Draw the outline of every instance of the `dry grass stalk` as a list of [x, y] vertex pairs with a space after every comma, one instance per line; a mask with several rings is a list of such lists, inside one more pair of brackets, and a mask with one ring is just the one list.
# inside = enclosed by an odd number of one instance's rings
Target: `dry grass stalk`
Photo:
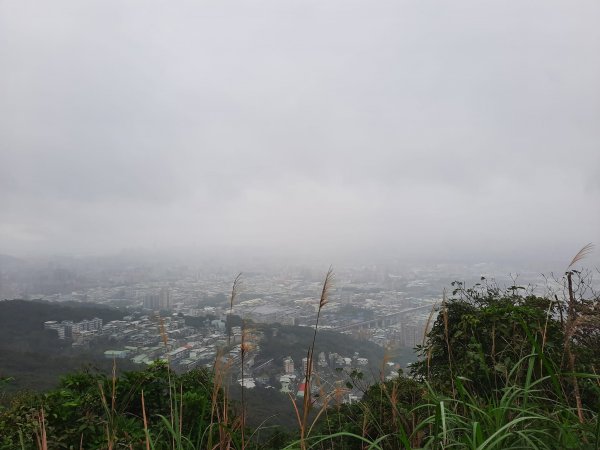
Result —
[[[567, 318], [565, 325], [564, 336], [564, 350], [571, 373], [575, 373], [575, 356], [571, 350], [571, 343], [572, 337], [575, 333], [576, 329], [581, 325], [581, 320], [578, 320], [577, 313], [577, 303], [573, 286], [573, 281], [572, 277], [574, 272], [570, 268], [575, 264], [590, 254], [594, 247], [592, 243], [588, 243], [576, 254], [567, 268], [566, 276], [567, 280], [568, 297]], [[578, 416], [580, 423], [584, 423], [583, 409], [578, 380], [576, 376], [572, 376], [572, 383], [575, 397]]]
[[309, 413], [312, 405], [311, 398], [311, 382], [313, 367], [314, 350], [318, 328], [319, 320], [322, 308], [328, 303], [328, 298], [334, 275], [333, 268], [330, 266], [325, 278], [322, 289], [318, 307], [316, 320], [314, 328], [313, 338], [307, 352], [307, 364], [305, 373], [305, 377], [303, 405], [302, 419], [300, 423], [300, 429], [301, 445], [302, 449], [306, 448], [305, 438], [308, 436], [308, 429], [307, 429]]
[[[173, 388], [171, 376], [171, 369], [167, 334], [163, 318], [159, 316], [158, 318], [159, 322], [159, 330], [165, 349], [167, 356], [167, 370], [169, 389], [169, 393], [170, 415], [171, 425], [172, 429], [175, 429], [174, 418], [174, 411], [173, 394], [172, 392]], [[175, 447], [175, 437], [173, 434], [172, 439], [172, 443], [174, 449]]]
[[332, 397], [335, 402], [338, 409], [342, 405], [344, 396], [345, 395], [346, 389], [340, 385], [336, 385], [333, 390], [332, 393]]
[[230, 298], [230, 311], [232, 310], [234, 303], [235, 299], [238, 295], [239, 283], [240, 285], [242, 273], [240, 272], [235, 278], [232, 287]]
[[[369, 414], [368, 410], [365, 410], [365, 412], [363, 415], [363, 421], [361, 431], [361, 436], [364, 438], [368, 438], [368, 429], [369, 421], [368, 419], [370, 414]], [[366, 405], [365, 408], [367, 408]]]
[[448, 354], [449, 370], [450, 372], [453, 397], [456, 398], [455, 386], [453, 373], [452, 354], [451, 347], [449, 343], [449, 323], [447, 303], [447, 299], [446, 288], [443, 291], [442, 310], [444, 325], [444, 329], [445, 341], [447, 349]]
[[397, 421], [398, 417], [398, 413], [396, 405], [397, 405], [398, 401], [398, 385], [395, 381], [392, 386], [392, 390], [390, 398], [391, 400], [391, 405], [393, 405], [392, 410], [392, 421], [394, 428], [398, 427]]
[[422, 347], [424, 347], [426, 343], [427, 337], [429, 330], [432, 318], [435, 312], [438, 302], [436, 301], [432, 307], [432, 308], [428, 316], [424, 330], [422, 341]]
[[[422, 343], [422, 348], [424, 348], [426, 344], [427, 336], [428, 335], [431, 321], [436, 309], [438, 302], [436, 301], [432, 307], [430, 312], [424, 329]], [[427, 353], [427, 378], [430, 379], [430, 365], [432, 353], [432, 346], [429, 346]]]
[[47, 434], [45, 418], [44, 411], [43, 407], [40, 407], [40, 412], [37, 418], [38, 423], [38, 427], [35, 432], [38, 450], [48, 450]]
[[147, 418], [145, 406], [145, 404], [144, 393], [142, 389], [141, 396], [142, 409], [145, 438], [146, 450], [150, 450], [151, 446], [150, 443], [150, 439], [149, 435]]
[[112, 375], [112, 380], [111, 405], [111, 409], [113, 413], [116, 409], [115, 407], [116, 403], [116, 379], [117, 381], [116, 372], [116, 358], [113, 358]]
[[[218, 426], [219, 436], [219, 441], [215, 447], [212, 446], [212, 433], [209, 433], [209, 437], [208, 448], [218, 448], [224, 449], [230, 447], [231, 437], [228, 432], [229, 420], [228, 411], [229, 407], [228, 403], [229, 399], [227, 387], [226, 378], [231, 368], [232, 361], [229, 359], [224, 360], [223, 350], [220, 350], [215, 359], [215, 363], [213, 367], [213, 388], [211, 396], [211, 422], [209, 428], [212, 429], [215, 425]], [[219, 396], [222, 391], [222, 400]]]
[[299, 410], [293, 397], [291, 393], [289, 392], [288, 391], [288, 395], [292, 404], [294, 408], [299, 427], [303, 426], [302, 425], [302, 419], [301, 419]]
[[330, 267], [326, 275], [326, 277], [323, 286], [319, 304], [319, 310], [321, 310], [328, 302], [328, 297], [330, 288], [333, 281], [333, 269], [334, 268]]
[[[220, 424], [221, 418], [218, 400], [219, 400], [219, 395], [222, 380], [221, 369], [222, 364], [221, 359], [220, 353], [221, 352], [217, 353], [213, 367], [213, 389], [211, 395], [211, 417], [210, 428], [212, 429], [215, 423]], [[212, 432], [209, 435], [209, 447], [211, 447], [212, 441]], [[220, 425], [219, 426], [219, 433], [220, 431]]]
[[240, 418], [241, 436], [241, 446], [242, 450], [245, 450], [245, 433], [246, 415], [245, 392], [245, 382], [244, 378], [245, 360], [248, 353], [253, 350], [254, 346], [251, 339], [251, 333], [243, 321], [242, 323], [242, 332], [240, 348], [241, 364], [241, 414]]
[[596, 377], [596, 381], [599, 387], [600, 387], [600, 378], [598, 378], [598, 375], [596, 369], [594, 365], [592, 365], [592, 370], [593, 372]]
[[390, 397], [387, 391], [387, 387], [385, 383], [385, 366], [389, 360], [388, 348], [387, 347], [384, 349], [384, 353], [382, 361], [382, 365], [380, 371], [380, 404], [379, 402], [380, 408], [380, 417], [383, 417], [383, 398], [384, 390], [387, 397]]
[[114, 411], [109, 409], [108, 404], [104, 390], [102, 384], [98, 381], [98, 387], [100, 392], [101, 400], [104, 409], [106, 414], [108, 415], [105, 428], [106, 428], [107, 443], [108, 449], [112, 449], [114, 441], [115, 435], [115, 430], [113, 425], [114, 417]]
[[430, 373], [431, 361], [433, 349], [433, 346], [430, 345], [428, 349], [427, 356], [427, 377], [429, 380], [431, 376]]
[[242, 273], [240, 272], [235, 278], [233, 282], [230, 297], [230, 306], [227, 325], [228, 329], [228, 345], [232, 344], [231, 343], [231, 316], [233, 312], [233, 308], [235, 300], [238, 294]]
[[594, 244], [592, 243], [588, 243], [576, 254], [569, 265], [568, 264], [567, 270], [568, 270], [575, 264], [586, 257], [592, 252], [594, 248]]
[[[550, 299], [548, 309], [546, 313], [546, 317], [545, 324], [543, 332], [542, 339], [541, 353], [543, 354], [545, 345], [547, 338], [547, 331], [549, 320], [551, 316], [551, 312], [553, 303], [553, 299]], [[541, 359], [540, 362], [541, 364]]]
[[384, 349], [384, 353], [381, 366], [380, 373], [380, 381], [382, 384], [385, 380], [385, 370], [386, 366], [390, 359], [390, 349], [387, 345]]
[[311, 434], [312, 430], [317, 423], [319, 419], [322, 415], [324, 412], [327, 417], [327, 415], [329, 403], [331, 399], [333, 394], [331, 395], [326, 395], [322, 397], [324, 400], [322, 405], [319, 411], [313, 420], [311, 424], [307, 433], [307, 437]]
[[113, 440], [112, 440], [108, 424], [106, 424], [107, 445], [108, 450], [112, 450], [113, 448]]
[[181, 383], [180, 385], [180, 396], [179, 423], [179, 436], [182, 436], [183, 420], [183, 387]]
[[492, 325], [491, 336], [492, 343], [491, 352], [491, 357], [494, 365], [495, 367], [496, 361], [496, 353], [495, 355], [496, 349], [496, 322], [494, 321]]
[[159, 327], [159, 333], [161, 337], [163, 344], [168, 351], [168, 338], [165, 327], [163, 318], [159, 316], [158, 315]]
[[[229, 418], [228, 413], [229, 405], [228, 384], [226, 380], [232, 366], [232, 360], [226, 357], [222, 348], [217, 353], [213, 366], [213, 387], [211, 395], [211, 416], [209, 430], [216, 426], [218, 427], [219, 437], [219, 442], [213, 446], [212, 441], [212, 432], [209, 432], [207, 448], [215, 448], [225, 449], [231, 447], [231, 436], [229, 430], [235, 428], [234, 424], [229, 428]], [[229, 320], [233, 312], [233, 306], [238, 294], [242, 274], [240, 271], [233, 281], [230, 298], [230, 305], [228, 321], [228, 335], [227, 348], [229, 348], [231, 341], [231, 329]], [[245, 348], [241, 358], [245, 357], [245, 353], [248, 349], [247, 346], [242, 345], [242, 349]], [[243, 431], [244, 426], [242, 417], [240, 425]], [[244, 395], [242, 385], [242, 396]]]

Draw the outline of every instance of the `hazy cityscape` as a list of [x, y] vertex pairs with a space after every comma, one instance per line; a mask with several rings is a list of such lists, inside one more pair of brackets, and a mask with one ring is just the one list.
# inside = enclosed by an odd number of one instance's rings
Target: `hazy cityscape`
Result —
[[[294, 359], [284, 353], [262, 354], [260, 343], [265, 333], [276, 335], [279, 325], [310, 327], [314, 325], [323, 274], [308, 266], [265, 266], [260, 270], [238, 274], [240, 282], [234, 303], [230, 304], [232, 283], [237, 274], [225, 266], [213, 271], [210, 266], [159, 264], [117, 258], [100, 262], [84, 257], [33, 263], [5, 256], [1, 277], [4, 297], [60, 303], [96, 304], [124, 311], [122, 319], [105, 322], [93, 316], [76, 323], [58, 316], [43, 322], [43, 329], [56, 332], [56, 336], [80, 352], [102, 349], [103, 357], [109, 360], [128, 361], [142, 368], [160, 360], [167, 362], [177, 371], [184, 372], [201, 367], [212, 368], [219, 357], [235, 369], [231, 380], [247, 388], [277, 388], [281, 393], [297, 392], [306, 370], [306, 357]], [[399, 369], [407, 372], [410, 363], [416, 359], [413, 349], [422, 343], [426, 328], [436, 317], [445, 290], [450, 297], [453, 282], [460, 281], [470, 286], [484, 281], [506, 287], [520, 285], [533, 292], [544, 293], [549, 289], [561, 288], [551, 276], [533, 272], [492, 276], [503, 268], [492, 264], [465, 264], [451, 263], [423, 266], [392, 263], [336, 269], [334, 285], [320, 319], [320, 329], [375, 344], [390, 355], [402, 354], [398, 361], [357, 353], [319, 352], [315, 371], [331, 388], [340, 383], [353, 371], [374, 372], [384, 363], [383, 374], [392, 378]], [[252, 339], [256, 344], [244, 362], [245, 375], [239, 369], [243, 327], [256, 327]], [[361, 398], [363, 392], [355, 389], [344, 392], [342, 401], [351, 402]], [[238, 322], [235, 326], [227, 324], [234, 316]], [[305, 343], [298, 343], [297, 350], [303, 352]]]
[[162, 1], [158, 0], [0, 0], [0, 450], [90, 449], [95, 450], [262, 450], [585, 449], [600, 449], [600, 133], [600, 1], [525, 0], [521, 1], [339, 0]]

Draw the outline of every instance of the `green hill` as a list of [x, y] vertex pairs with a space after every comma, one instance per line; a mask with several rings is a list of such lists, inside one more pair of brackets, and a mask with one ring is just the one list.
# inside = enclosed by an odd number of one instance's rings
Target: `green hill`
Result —
[[60, 340], [56, 332], [44, 329], [44, 322], [50, 320], [68, 320], [77, 321], [98, 317], [106, 321], [121, 319], [124, 314], [117, 310], [97, 305], [77, 303], [53, 303], [41, 301], [9, 300], [0, 302], [0, 377], [10, 377], [14, 379], [8, 386], [10, 390], [28, 389], [43, 390], [56, 386], [61, 375], [78, 370], [85, 366], [91, 365], [109, 371], [111, 362], [90, 354], [73, 351], [69, 340]]

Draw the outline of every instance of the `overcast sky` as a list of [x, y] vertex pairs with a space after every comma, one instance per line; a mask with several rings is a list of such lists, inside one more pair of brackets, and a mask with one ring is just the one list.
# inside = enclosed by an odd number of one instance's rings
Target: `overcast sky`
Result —
[[515, 254], [570, 257], [585, 243], [600, 240], [600, 1], [332, 1], [80, 1], [0, 1], [0, 253], [23, 255], [50, 253], [108, 253], [131, 247], [151, 248], [236, 246], [319, 255], [368, 251], [445, 258], [462, 254], [483, 260]]

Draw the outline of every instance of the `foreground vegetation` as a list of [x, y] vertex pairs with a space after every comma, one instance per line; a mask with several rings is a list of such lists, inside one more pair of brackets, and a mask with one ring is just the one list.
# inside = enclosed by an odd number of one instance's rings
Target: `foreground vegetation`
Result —
[[[338, 402], [347, 387], [341, 385], [331, 392], [319, 392], [311, 383], [311, 364], [307, 364], [307, 390], [303, 402], [290, 401], [289, 408], [296, 412], [298, 426], [294, 436], [271, 428], [268, 423], [251, 430], [246, 425], [248, 414], [244, 400], [234, 405], [228, 401], [227, 363], [218, 358], [212, 371], [197, 370], [181, 375], [173, 373], [167, 364], [156, 364], [144, 371], [107, 375], [89, 372], [75, 373], [63, 378], [59, 387], [44, 394], [22, 393], [12, 398], [9, 406], [0, 411], [0, 448], [186, 449], [227, 448], [417, 449], [422, 448], [493, 449], [521, 448], [558, 449], [600, 449], [600, 299], [591, 287], [590, 275], [571, 269], [583, 254], [578, 254], [557, 286], [542, 297], [526, 287], [514, 286], [504, 290], [484, 279], [472, 288], [454, 282], [452, 295], [444, 297], [431, 316], [427, 334], [417, 350], [420, 358], [409, 373], [365, 387], [362, 401], [349, 405]], [[333, 273], [328, 273], [319, 302], [319, 311], [326, 306]], [[318, 337], [318, 314], [312, 341], [307, 343], [307, 357], [311, 360]], [[348, 385], [362, 386], [363, 373], [348, 373]], [[253, 343], [242, 338], [241, 361]]]

